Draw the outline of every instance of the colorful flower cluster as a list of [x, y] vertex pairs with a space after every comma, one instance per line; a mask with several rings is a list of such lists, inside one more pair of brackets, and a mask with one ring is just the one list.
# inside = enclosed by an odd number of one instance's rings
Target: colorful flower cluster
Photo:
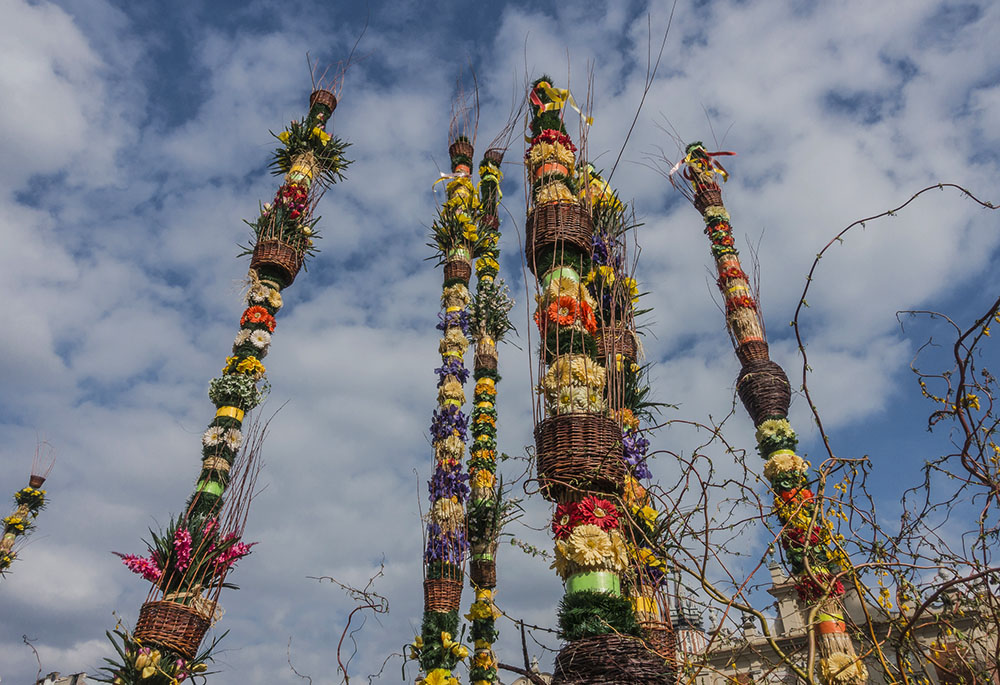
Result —
[[16, 492], [13, 497], [17, 507], [14, 513], [2, 519], [3, 531], [0, 541], [0, 577], [4, 574], [14, 561], [17, 555], [13, 548], [18, 539], [27, 534], [32, 529], [34, 520], [46, 504], [46, 491], [29, 485]]
[[165, 596], [176, 595], [199, 596], [201, 589], [210, 587], [215, 580], [223, 578], [238, 560], [248, 555], [255, 543], [242, 543], [235, 532], [222, 533], [217, 518], [210, 518], [202, 524], [182, 519], [175, 520], [162, 534], [151, 531], [151, 540], [148, 544], [148, 556], [115, 553], [130, 571], [157, 585]]

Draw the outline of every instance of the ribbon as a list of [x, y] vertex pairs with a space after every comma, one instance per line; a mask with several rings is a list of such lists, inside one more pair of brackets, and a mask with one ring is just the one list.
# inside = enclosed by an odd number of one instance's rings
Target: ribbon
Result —
[[470, 253], [468, 249], [464, 247], [457, 247], [452, 249], [447, 252], [447, 256], [449, 259], [457, 257], [467, 260], [471, 257]]
[[589, 590], [603, 592], [608, 592], [620, 596], [621, 593], [619, 576], [615, 573], [607, 571], [594, 571], [574, 574], [567, 578], [565, 584], [567, 593]]
[[200, 492], [206, 492], [217, 496], [221, 496], [224, 490], [222, 484], [214, 481], [199, 481], [195, 489]]
[[219, 407], [215, 417], [226, 417], [233, 418], [241, 423], [245, 415], [244, 411], [236, 407], [230, 406]]
[[819, 621], [817, 628], [820, 634], [833, 634], [846, 632], [846, 623], [842, 620], [844, 616], [837, 617], [826, 614], [819, 614], [817, 618]]
[[442, 357], [446, 357], [451, 356], [458, 357], [460, 360], [463, 356], [463, 352], [454, 350], [448, 350], [440, 354]]
[[451, 405], [456, 407], [461, 408], [463, 403], [459, 400], [455, 399], [445, 399], [442, 403], [443, 406]]
[[785, 455], [796, 456], [794, 451], [786, 449], [780, 449], [772, 452], [768, 454], [768, 459], [781, 455]]
[[486, 552], [482, 553], [474, 553], [471, 558], [478, 561], [489, 560], [493, 560], [493, 554]]
[[[549, 83], [542, 81], [531, 91], [530, 98], [532, 103], [539, 107], [539, 112], [544, 112], [552, 110], [561, 110], [567, 104], [580, 115], [581, 119], [587, 126], [592, 125], [593, 121], [593, 117], [586, 117], [577, 104], [571, 93], [568, 89], [557, 89], [553, 87]], [[543, 103], [536, 93], [537, 90], [542, 90], [549, 98], [553, 102]]]

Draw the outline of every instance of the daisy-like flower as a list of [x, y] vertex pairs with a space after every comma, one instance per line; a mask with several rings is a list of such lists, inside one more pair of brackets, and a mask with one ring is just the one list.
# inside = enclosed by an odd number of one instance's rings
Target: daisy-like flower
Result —
[[267, 299], [269, 305], [276, 310], [280, 309], [283, 306], [282, 297], [279, 290], [274, 288], [268, 288]]
[[550, 566], [560, 577], [565, 578], [568, 572], [569, 554], [567, 541], [562, 540], [557, 540], [555, 544], [554, 553], [554, 560]]
[[570, 387], [564, 387], [560, 389], [556, 398], [556, 403], [554, 409], [557, 414], [571, 413], [573, 411], [574, 397], [573, 389]]
[[576, 527], [572, 532], [566, 542], [569, 559], [579, 565], [587, 567], [601, 566], [612, 553], [612, 547], [610, 537], [597, 525], [585, 524]]
[[611, 563], [615, 571], [621, 571], [629, 565], [628, 548], [622, 535], [618, 530], [612, 530], [609, 535], [612, 549], [611, 558]]
[[619, 516], [616, 506], [608, 500], [589, 495], [581, 500], [576, 507], [576, 516], [581, 524], [592, 524], [605, 531], [619, 528]]
[[578, 315], [578, 303], [573, 297], [567, 296], [560, 296], [554, 302], [550, 303], [547, 309], [547, 313], [550, 320], [564, 326], [572, 325]]
[[262, 351], [267, 349], [271, 341], [271, 334], [264, 330], [255, 330], [253, 331], [240, 331], [243, 332], [247, 332], [250, 343], [255, 347]]
[[267, 298], [268, 292], [270, 289], [262, 283], [257, 282], [250, 287], [247, 293], [247, 300], [251, 303], [259, 303], [264, 302]]
[[235, 452], [241, 448], [243, 436], [239, 429], [231, 428], [226, 430], [222, 440], [225, 443], [226, 447]]
[[214, 426], [207, 429], [203, 435], [202, 440], [204, 446], [209, 447], [217, 445], [222, 441], [225, 430], [224, 428], [218, 426]]
[[554, 514], [552, 524], [552, 531], [557, 540], [564, 540], [569, 536], [575, 523], [574, 518], [575, 503], [570, 502], [558, 504]]
[[439, 390], [438, 399], [439, 404], [443, 404], [447, 400], [457, 400], [460, 404], [465, 404], [465, 396], [462, 384], [454, 380], [450, 380], [440, 386]]
[[238, 347], [247, 342], [250, 338], [252, 332], [248, 329], [241, 329], [237, 335], [234, 341], [234, 347]]
[[434, 505], [431, 511], [431, 516], [432, 520], [446, 530], [452, 530], [456, 529], [464, 523], [464, 510], [461, 504], [458, 503], [457, 498], [448, 497], [437, 500]]

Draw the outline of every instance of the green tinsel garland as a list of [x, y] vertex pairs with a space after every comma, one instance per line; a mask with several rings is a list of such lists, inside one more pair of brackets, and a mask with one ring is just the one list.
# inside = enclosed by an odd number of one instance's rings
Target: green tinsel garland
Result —
[[640, 636], [641, 630], [636, 620], [633, 608], [628, 599], [605, 592], [590, 590], [584, 590], [566, 594], [561, 601], [558, 612], [559, 637], [569, 642], [593, 636], [611, 633]]

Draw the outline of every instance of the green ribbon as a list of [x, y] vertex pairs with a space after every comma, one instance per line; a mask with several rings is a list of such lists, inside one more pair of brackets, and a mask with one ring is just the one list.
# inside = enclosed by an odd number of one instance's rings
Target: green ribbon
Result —
[[460, 258], [466, 260], [471, 260], [471, 255], [468, 249], [464, 247], [458, 247], [452, 249], [448, 251], [446, 256], [449, 260], [453, 258]]
[[542, 289], [545, 290], [556, 277], [566, 277], [578, 284], [580, 281], [580, 277], [575, 270], [570, 267], [563, 266], [551, 269], [542, 278]]
[[204, 481], [204, 480], [197, 483], [196, 490], [200, 492], [206, 492], [220, 497], [223, 493], [224, 489], [222, 484], [215, 481]]
[[784, 449], [780, 449], [772, 452], [768, 454], [768, 459], [769, 459], [777, 455], [788, 455], [795, 456], [795, 452], [792, 450]]
[[596, 571], [573, 574], [567, 579], [565, 584], [567, 594], [574, 592], [587, 590], [612, 593], [620, 597], [621, 593], [620, 577], [615, 573], [607, 571]]
[[472, 555], [473, 560], [481, 561], [486, 560], [493, 560], [493, 554], [489, 553], [476, 553]]
[[837, 614], [817, 613], [816, 619], [817, 623], [820, 623], [828, 621], [843, 622], [845, 617], [841, 614]]

